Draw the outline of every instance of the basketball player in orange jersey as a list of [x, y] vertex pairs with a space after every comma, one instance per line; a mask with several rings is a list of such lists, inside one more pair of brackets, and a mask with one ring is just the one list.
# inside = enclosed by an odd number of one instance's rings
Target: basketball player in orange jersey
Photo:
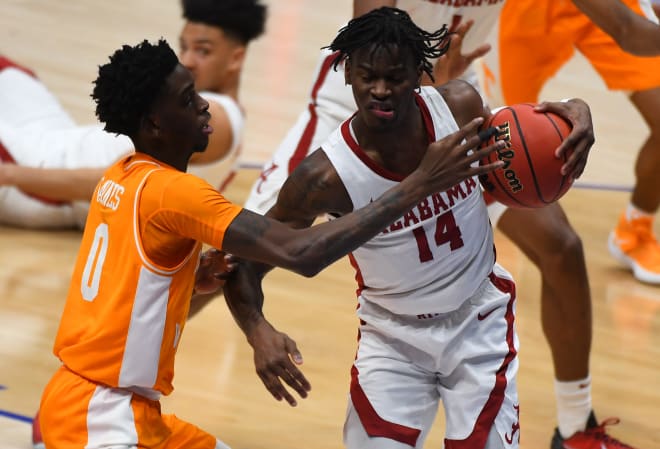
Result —
[[[35, 76], [6, 58], [0, 57], [0, 144], [7, 151], [0, 151], [0, 223], [23, 227], [44, 228], [83, 227], [92, 192], [101, 175], [110, 164], [133, 151], [132, 142], [125, 136], [116, 136], [106, 132], [98, 125], [81, 126], [76, 124], [55, 98]], [[222, 190], [231, 179], [235, 170], [243, 136], [244, 114], [238, 101], [241, 75], [249, 44], [263, 33], [267, 8], [257, 0], [181, 0], [185, 23], [180, 33], [180, 61], [192, 72], [202, 96], [209, 102], [215, 134], [211, 135], [207, 151], [193, 156], [189, 170], [205, 179]]]
[[[47, 449], [74, 448], [185, 448], [208, 449], [229, 447], [208, 433], [171, 415], [161, 415], [159, 397], [171, 393], [175, 355], [185, 323], [193, 291], [202, 243], [262, 263], [279, 266], [310, 277], [377, 234], [432, 193], [445, 190], [502, 166], [501, 162], [479, 167], [478, 160], [503, 145], [479, 148], [482, 138], [476, 133], [483, 122], [479, 108], [466, 112], [460, 128], [429, 146], [405, 180], [378, 196], [367, 206], [334, 221], [299, 231], [228, 202], [213, 186], [186, 171], [191, 156], [205, 150], [211, 133], [209, 103], [196, 93], [192, 73], [178, 62], [177, 56], [163, 39], [155, 45], [145, 41], [135, 46], [123, 45], [99, 70], [92, 96], [96, 104], [96, 113], [106, 131], [129, 136], [136, 150], [107, 169], [94, 192], [53, 351], [63, 364], [43, 391], [40, 412], [42, 438]], [[280, 372], [284, 381], [306, 391], [309, 387], [303, 376]], [[296, 345], [284, 338], [286, 345], [276, 349], [283, 357], [297, 357]], [[263, 320], [258, 320], [258, 332], [276, 339], [280, 335]], [[251, 307], [259, 315], [260, 303]], [[255, 329], [249, 326], [245, 332], [252, 335]], [[488, 224], [484, 213], [482, 226]]]
[[[555, 386], [558, 423], [557, 431], [573, 445], [577, 439], [581, 445], [602, 441], [604, 435], [612, 449], [618, 442], [606, 434], [603, 426], [599, 426], [592, 415], [591, 382], [589, 375], [589, 355], [591, 344], [591, 297], [581, 241], [558, 203], [540, 210], [507, 209], [496, 203], [488, 205], [491, 222], [517, 245], [539, 269], [542, 279], [541, 301], [542, 305], [542, 325], [552, 353], [556, 382]], [[332, 70], [330, 51], [321, 54], [309, 104], [280, 145], [255, 184], [245, 206], [261, 212], [267, 211], [274, 203], [283, 180], [309, 152], [317, 148], [332, 130], [355, 111], [355, 104], [349, 88], [345, 86], [343, 74]], [[449, 51], [435, 66], [436, 85], [468, 71], [462, 77], [478, 87], [474, 60], [488, 52], [490, 46], [485, 44], [503, 5], [503, 1], [465, 2], [442, 2], [415, 0], [362, 0], [354, 2], [354, 18], [381, 5], [398, 6], [410, 13], [415, 23], [428, 30], [445, 23], [457, 25]], [[617, 0], [576, 0], [594, 20], [616, 33], [619, 42], [631, 51], [646, 54], [658, 50], [653, 38], [658, 32], [657, 25], [635, 14]], [[579, 176], [586, 160], [585, 150], [591, 147], [593, 130], [573, 111], [572, 120], [576, 137], [570, 144], [578, 143], [577, 157], [564, 167], [575, 177]], [[578, 106], [569, 100], [567, 107]], [[604, 11], [603, 4], [610, 6]]]
[[[653, 231], [653, 219], [660, 206], [660, 180], [657, 174], [660, 169], [660, 70], [660, 57], [637, 57], [623, 51], [612, 38], [600, 29], [572, 3], [549, 0], [513, 0], [506, 2], [502, 11], [494, 51], [485, 58], [488, 69], [494, 78], [496, 88], [492, 89], [494, 102], [511, 103], [536, 101], [543, 86], [571, 57], [576, 49], [581, 52], [599, 74], [609, 89], [627, 92], [630, 100], [648, 125], [650, 133], [639, 151], [635, 167], [636, 180], [629, 204], [621, 214], [616, 228], [611, 232], [608, 243], [610, 254], [631, 270], [635, 278], [643, 282], [660, 285], [660, 247]], [[625, 4], [638, 14], [658, 23], [648, 0], [623, 0]], [[655, 46], [660, 45], [656, 37]]]
[[[508, 274], [496, 263], [491, 226], [477, 179], [431, 196], [349, 255], [358, 285], [358, 349], [351, 371], [350, 396], [344, 428], [344, 445], [349, 449], [422, 449], [441, 401], [446, 417], [445, 449], [490, 449], [518, 446], [519, 430], [516, 376], [518, 361], [515, 329], [515, 288]], [[390, 186], [406, 181], [423, 156], [429, 142], [463, 125], [475, 112], [489, 116], [475, 87], [458, 79], [439, 86], [420, 86], [424, 72], [432, 80], [432, 61], [444, 52], [431, 51], [437, 44], [445, 48], [451, 38], [446, 26], [439, 31], [423, 30], [402, 10], [384, 7], [356, 15], [331, 43], [326, 69], [338, 68], [343, 82], [351, 88], [356, 109], [291, 172], [267, 214], [296, 228], [309, 227], [320, 214], [340, 217], [367, 204]], [[260, 280], [270, 267], [246, 263], [237, 272], [254, 274], [229, 279], [224, 293], [231, 303], [260, 304], [261, 300], [238, 300], [248, 295], [261, 298]], [[569, 104], [560, 102], [543, 105], [546, 110], [576, 113], [586, 135], [590, 129], [589, 108], [578, 99]], [[270, 367], [263, 356], [256, 368], [267, 386], [278, 382], [275, 369], [283, 362], [273, 361]], [[248, 323], [253, 319], [234, 307], [237, 322]], [[574, 171], [584, 167], [579, 163], [573, 163]], [[289, 360], [288, 370], [297, 370]]]

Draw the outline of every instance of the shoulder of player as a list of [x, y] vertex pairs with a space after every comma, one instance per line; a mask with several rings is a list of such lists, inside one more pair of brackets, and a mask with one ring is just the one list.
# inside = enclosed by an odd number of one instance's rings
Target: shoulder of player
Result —
[[319, 215], [325, 213], [347, 213], [353, 208], [344, 186], [334, 167], [323, 150], [318, 149], [303, 160], [290, 175], [282, 188], [278, 201], [282, 207], [303, 211], [307, 215]]
[[484, 106], [483, 100], [478, 92], [469, 82], [460, 79], [456, 79], [437, 87], [438, 92], [440, 93], [452, 112], [459, 126], [466, 124], [476, 116], [483, 115]]

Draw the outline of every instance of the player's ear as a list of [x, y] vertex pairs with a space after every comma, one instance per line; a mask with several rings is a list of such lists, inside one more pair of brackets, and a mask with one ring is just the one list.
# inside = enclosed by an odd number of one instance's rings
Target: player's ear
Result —
[[349, 57], [346, 57], [343, 62], [344, 62], [344, 69], [345, 85], [351, 85], [350, 79], [351, 61]]
[[246, 47], [243, 45], [236, 45], [232, 50], [229, 57], [228, 69], [235, 72], [239, 72], [242, 68], [246, 55]]
[[157, 137], [160, 132], [160, 127], [158, 118], [153, 114], [147, 114], [142, 117], [141, 122], [141, 128], [148, 134]]

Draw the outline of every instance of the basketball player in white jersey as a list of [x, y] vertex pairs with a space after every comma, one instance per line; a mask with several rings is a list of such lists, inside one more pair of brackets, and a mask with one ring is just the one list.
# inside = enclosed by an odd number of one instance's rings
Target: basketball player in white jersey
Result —
[[[0, 184], [0, 224], [34, 228], [58, 228], [83, 227], [93, 189], [107, 166], [134, 150], [128, 138], [107, 133], [98, 125], [78, 126], [56, 99], [30, 71], [18, 66], [6, 58], [0, 57]], [[189, 170], [222, 190], [234, 175], [244, 127], [244, 114], [238, 102], [238, 90], [242, 68], [249, 42], [263, 34], [267, 8], [256, 0], [236, 0], [217, 2], [198, 0], [183, 0], [182, 4], [185, 23], [180, 36], [180, 60], [195, 76], [197, 86], [209, 104], [215, 130], [206, 153], [196, 155], [191, 161]]]
[[[614, 449], [617, 441], [606, 435], [602, 427], [597, 425], [592, 414], [589, 365], [591, 335], [590, 290], [580, 238], [571, 227], [558, 203], [539, 211], [512, 210], [495, 203], [489, 206], [490, 221], [513, 240], [540, 269], [544, 287], [541, 294], [543, 327], [552, 350], [556, 380], [558, 427], [557, 433], [566, 439], [573, 437], [589, 444], [604, 434]], [[355, 111], [355, 103], [350, 88], [346, 86], [341, 65], [333, 71], [331, 51], [325, 50], [321, 55], [308, 106], [280, 145], [254, 185], [245, 206], [264, 213], [273, 205], [283, 181], [309, 153], [320, 145], [331, 131]], [[468, 2], [466, 6], [454, 7], [452, 2], [434, 2], [418, 0], [384, 1], [354, 1], [354, 18], [379, 5], [394, 5], [408, 11], [415, 22], [425, 29], [433, 29], [446, 22], [456, 29], [450, 50], [435, 66], [436, 84], [465, 72], [462, 77], [479, 88], [472, 61], [488, 52], [490, 46], [484, 44], [496, 23], [503, 5], [502, 1]], [[642, 54], [653, 53], [652, 36], [658, 32], [656, 25], [633, 13], [617, 0], [605, 0], [614, 11], [624, 12], [615, 16], [603, 12], [603, 4], [593, 1], [575, 1], [593, 19], [615, 31], [623, 29], [628, 31], [617, 40], [630, 50]], [[570, 144], [563, 147], [576, 146], [576, 157], [566, 167], [576, 177], [580, 175], [594, 138], [589, 115], [580, 115], [579, 103], [568, 101], [566, 117], [575, 125]], [[635, 22], [635, 27], [622, 27], [619, 20]], [[562, 286], [562, 292], [556, 290], [557, 284]]]
[[[519, 428], [516, 385], [517, 339], [514, 328], [515, 286], [509, 274], [496, 263], [492, 230], [477, 178], [472, 178], [430, 196], [350, 255], [358, 283], [359, 344], [351, 375], [350, 397], [343, 439], [347, 449], [399, 449], [423, 446], [441, 400], [446, 416], [445, 448], [518, 448]], [[335, 53], [330, 66], [346, 61], [344, 81], [351, 86], [358, 110], [322, 143], [319, 149], [301, 161], [282, 187], [276, 202], [266, 214], [297, 228], [310, 226], [318, 215], [342, 216], [369, 204], [384, 190], [404, 180], [419, 163], [429, 143], [454, 131], [475, 116], [488, 116], [481, 97], [470, 84], [456, 79], [440, 87], [420, 86], [424, 72], [432, 78], [432, 64], [428, 58], [442, 55], [450, 38], [446, 27], [436, 32], [425, 31], [415, 25], [405, 11], [380, 7], [356, 18], [343, 28], [329, 47]], [[245, 263], [236, 270], [243, 275], [227, 281], [225, 293], [257, 353], [262, 345], [251, 331], [260, 314], [242, 308], [246, 297], [261, 297], [260, 279], [270, 267]], [[261, 365], [256, 368], [267, 387], [277, 382], [277, 370]], [[298, 372], [294, 365], [283, 361], [288, 372]], [[566, 109], [566, 104], [558, 103], [547, 108]]]

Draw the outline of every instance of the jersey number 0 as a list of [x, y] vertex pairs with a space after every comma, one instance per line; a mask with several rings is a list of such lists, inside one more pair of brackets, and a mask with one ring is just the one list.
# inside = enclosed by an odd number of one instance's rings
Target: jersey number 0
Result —
[[99, 288], [101, 274], [108, 247], [108, 238], [109, 236], [107, 224], [101, 222], [96, 229], [94, 237], [86, 262], [82, 275], [81, 292], [84, 299], [91, 302], [96, 298]]

